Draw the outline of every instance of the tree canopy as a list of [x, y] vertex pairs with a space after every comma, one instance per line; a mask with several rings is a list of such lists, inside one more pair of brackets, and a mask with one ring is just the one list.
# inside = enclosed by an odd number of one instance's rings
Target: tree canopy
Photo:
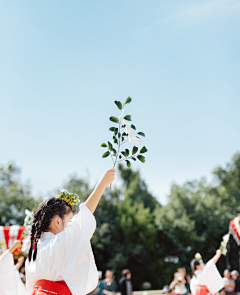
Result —
[[[153, 289], [159, 289], [164, 285], [170, 283], [177, 268], [181, 266], [186, 267], [190, 274], [190, 262], [196, 252], [200, 252], [205, 262], [212, 257], [219, 246], [223, 235], [228, 232], [229, 221], [237, 216], [240, 212], [240, 154], [236, 153], [227, 167], [219, 167], [213, 171], [213, 180], [209, 183], [204, 178], [185, 183], [181, 185], [173, 184], [166, 205], [162, 206], [149, 191], [145, 182], [141, 177], [139, 171], [134, 171], [119, 164], [120, 176], [122, 180], [122, 186], [111, 191], [107, 188], [95, 212], [97, 223], [97, 228], [91, 241], [98, 269], [104, 271], [111, 268], [115, 273], [116, 279], [120, 278], [120, 273], [123, 268], [129, 268], [132, 273], [132, 279], [135, 291], [140, 289], [143, 282], [150, 281]], [[20, 171], [13, 165], [9, 165], [0, 169], [0, 210], [1, 224], [12, 224], [16, 223], [22, 224], [24, 217], [24, 208], [33, 209], [39, 201], [31, 196], [29, 186], [21, 184], [16, 177]], [[85, 179], [72, 175], [63, 187], [71, 192], [77, 193], [82, 201], [86, 200], [93, 189]], [[235, 242], [231, 237], [229, 258], [231, 270], [239, 268], [238, 261], [238, 249]], [[221, 272], [226, 268], [226, 260], [223, 256], [217, 264]]]

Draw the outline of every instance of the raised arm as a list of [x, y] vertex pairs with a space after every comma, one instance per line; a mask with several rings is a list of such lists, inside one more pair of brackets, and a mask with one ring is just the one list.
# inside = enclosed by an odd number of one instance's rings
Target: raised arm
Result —
[[93, 214], [95, 210], [106, 187], [108, 185], [114, 181], [115, 177], [115, 169], [111, 169], [106, 171], [102, 178], [93, 191], [86, 201], [85, 203], [89, 210], [90, 210]]
[[219, 248], [216, 252], [215, 256], [212, 258], [215, 264], [216, 264], [218, 260], [221, 256], [222, 253], [220, 249]]

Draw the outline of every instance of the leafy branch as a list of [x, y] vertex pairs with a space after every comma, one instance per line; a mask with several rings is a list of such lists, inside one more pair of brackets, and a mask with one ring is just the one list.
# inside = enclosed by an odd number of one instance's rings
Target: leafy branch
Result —
[[110, 116], [109, 120], [114, 123], [119, 125], [116, 127], [110, 127], [109, 129], [112, 133], [112, 142], [108, 141], [107, 143], [102, 143], [100, 147], [107, 148], [107, 150], [102, 156], [104, 159], [110, 155], [113, 163], [113, 168], [115, 167], [116, 163], [124, 161], [129, 168], [132, 166], [130, 160], [136, 161], [138, 159], [140, 162], [145, 163], [145, 156], [141, 155], [148, 151], [146, 147], [144, 146], [139, 149], [138, 147], [134, 145], [130, 153], [129, 149], [122, 150], [122, 146], [129, 141], [130, 142], [135, 143], [133, 142], [141, 143], [139, 136], [145, 137], [145, 133], [141, 132], [137, 132], [135, 125], [128, 123], [128, 122], [132, 121], [131, 115], [127, 115], [123, 116], [124, 107], [132, 101], [131, 97], [128, 97], [124, 103], [122, 103], [119, 101], [113, 101], [117, 107], [121, 112], [121, 114], [118, 118], [114, 116]]

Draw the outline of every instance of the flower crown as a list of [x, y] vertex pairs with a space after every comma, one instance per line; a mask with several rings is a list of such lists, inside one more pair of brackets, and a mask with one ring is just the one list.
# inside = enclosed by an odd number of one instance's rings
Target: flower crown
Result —
[[195, 255], [195, 259], [200, 260], [202, 259], [202, 257], [200, 253], [196, 253]]
[[70, 193], [66, 190], [62, 189], [60, 192], [60, 194], [56, 197], [58, 198], [66, 200], [71, 206], [77, 206], [80, 202], [78, 195], [73, 193]]

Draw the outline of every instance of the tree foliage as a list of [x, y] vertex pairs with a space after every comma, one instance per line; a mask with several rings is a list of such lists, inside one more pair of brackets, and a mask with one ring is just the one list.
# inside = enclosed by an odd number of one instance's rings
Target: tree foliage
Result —
[[25, 216], [25, 209], [29, 209], [30, 211], [36, 208], [39, 203], [41, 202], [41, 198], [35, 199], [37, 198], [32, 197], [30, 192], [30, 188], [28, 184], [22, 184], [18, 178], [17, 178], [20, 173], [20, 169], [15, 166], [13, 163], [0, 167], [0, 225], [5, 225], [5, 226], [17, 224], [23, 225], [24, 220]]
[[[120, 278], [120, 273], [123, 268], [131, 268], [134, 290], [140, 289], [143, 282], [150, 281], [153, 289], [160, 289], [164, 284], [169, 284], [177, 267], [184, 266], [190, 274], [190, 262], [196, 252], [200, 252], [205, 262], [212, 257], [219, 246], [223, 235], [228, 232], [229, 221], [237, 216], [240, 212], [240, 156], [238, 152], [226, 167], [218, 167], [213, 173], [213, 180], [210, 184], [204, 179], [188, 182], [182, 185], [172, 185], [167, 204], [163, 207], [149, 191], [145, 182], [141, 177], [139, 172], [126, 168], [122, 165], [118, 166], [122, 182], [122, 186], [111, 191], [107, 188], [95, 212], [97, 223], [97, 228], [91, 241], [98, 269], [104, 271], [111, 268], [115, 273], [116, 279]], [[32, 209], [36, 204], [36, 200], [30, 196], [29, 187], [20, 183], [15, 177], [19, 171], [12, 164], [0, 170], [1, 181], [0, 192], [0, 213], [2, 224], [13, 224], [17, 222], [21, 225], [24, 218], [23, 213], [25, 208]], [[81, 201], [85, 201], [93, 189], [86, 180], [73, 175], [65, 184], [64, 188], [79, 195]], [[229, 255], [231, 270], [238, 269], [238, 249], [235, 242], [231, 237]], [[226, 259], [222, 256], [217, 264], [221, 272], [226, 268]], [[12, 205], [17, 208], [18, 214], [13, 213]]]

